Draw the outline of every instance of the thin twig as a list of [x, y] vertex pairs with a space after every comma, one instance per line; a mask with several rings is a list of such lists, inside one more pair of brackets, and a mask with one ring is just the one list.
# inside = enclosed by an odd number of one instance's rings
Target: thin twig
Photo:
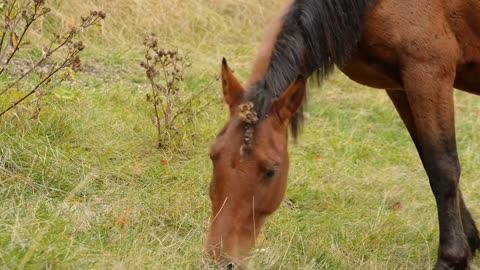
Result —
[[159, 146], [160, 144], [160, 138], [162, 133], [161, 129], [161, 125], [160, 120], [158, 109], [158, 105], [157, 103], [158, 99], [156, 91], [156, 86], [152, 79], [151, 85], [152, 83], [152, 88], [153, 98], [154, 108], [156, 117], [156, 121], [158, 133], [159, 139]]
[[187, 101], [181, 109], [176, 113], [174, 117], [170, 120], [169, 125], [177, 118], [177, 116], [184, 112], [188, 105], [189, 106], [192, 101], [198, 97], [204, 92], [212, 86], [219, 78], [219, 76], [218, 76], [213, 80], [206, 86], [201, 90], [187, 100]]
[[[148, 80], [150, 80], [153, 98], [153, 103], [154, 107], [156, 124], [157, 128], [158, 136], [158, 144], [159, 148], [161, 144], [161, 133], [162, 135], [160, 119], [159, 114], [157, 100], [158, 102], [157, 91], [157, 85], [156, 85], [154, 80], [153, 77]], [[146, 54], [145, 56], [147, 65], [149, 65], [150, 64], [148, 54], [149, 56], [149, 53], [150, 49], [147, 49]]]
[[19, 78], [14, 82], [8, 85], [5, 89], [0, 92], [0, 96], [2, 95], [10, 89], [28, 75], [46, 60], [51, 55], [60, 48], [64, 46], [68, 41], [69, 40], [68, 38], [54, 49], [52, 51], [51, 48], [53, 45], [58, 39], [59, 38], [54, 39], [49, 46], [48, 52], [31, 68], [26, 72]]
[[27, 98], [33, 94], [47, 81], [61, 69], [65, 67], [70, 60], [74, 55], [75, 54], [71, 54], [61, 65], [52, 72], [44, 79], [38, 84], [27, 94], [19, 100], [15, 102], [10, 106], [2, 112], [0, 114], [0, 118], [7, 112], [14, 108], [20, 103]]
[[[2, 37], [0, 41], [0, 56], [2, 51], [4, 39], [7, 32], [6, 30], [8, 29], [5, 28], [2, 34]], [[14, 7], [16, 3], [16, 0], [14, 0], [12, 4], [11, 3], [10, 8], [5, 16], [6, 16], [10, 17]]]
[[[5, 53], [9, 47], [11, 43], [12, 35], [11, 35], [8, 40], [9, 42], [6, 44], [5, 49], [0, 55], [0, 65], [4, 66], [1, 68], [0, 73], [1, 75], [8, 65], [9, 60], [10, 62], [11, 56], [9, 59], [4, 65], [3, 60], [5, 56]], [[10, 29], [11, 31], [10, 32], [14, 33], [18, 25], [22, 18], [20, 17], [22, 16], [17, 16], [12, 28]], [[31, 1], [32, 0], [29, 0], [21, 10], [26, 10], [29, 5], [30, 5]], [[18, 46], [15, 47], [13, 53], [14, 55], [16, 50], [17, 50]], [[21, 43], [16, 43], [19, 44]]]
[[16, 81], [8, 85], [5, 89], [0, 92], [0, 96], [2, 95], [9, 90], [15, 85], [21, 81], [24, 78], [28, 75], [41, 64], [43, 63], [46, 58], [43, 58], [38, 62], [31, 68], [26, 72], [21, 75]]

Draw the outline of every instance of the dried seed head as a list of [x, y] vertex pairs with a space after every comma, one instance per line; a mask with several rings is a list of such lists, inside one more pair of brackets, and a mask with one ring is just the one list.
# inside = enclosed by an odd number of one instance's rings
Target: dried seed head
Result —
[[253, 107], [254, 107], [252, 102], [246, 102], [239, 105], [240, 112], [239, 113], [239, 119], [243, 122], [247, 123], [248, 124], [256, 124], [257, 120], [258, 122], [258, 117], [256, 112]]
[[13, 25], [12, 20], [8, 17], [10, 16], [6, 16], [4, 17], [5, 23], [5, 30], [7, 30], [11, 29], [12, 25]]
[[254, 126], [258, 121], [258, 117], [256, 111], [254, 110], [254, 106], [252, 102], [247, 102], [243, 103], [238, 106], [240, 111], [238, 116], [240, 120], [244, 123], [244, 144], [246, 150], [251, 149], [254, 133]]
[[80, 57], [78, 55], [74, 57], [71, 64], [71, 67], [74, 72], [79, 72], [83, 70], [83, 69]]
[[98, 14], [101, 19], [105, 19], [106, 17], [106, 13], [102, 11], [99, 11]]
[[85, 46], [82, 41], [79, 41], [74, 44], [74, 48], [80, 51], [84, 50]]
[[153, 49], [157, 47], [158, 45], [158, 40], [152, 36], [145, 38], [143, 44], [149, 48]]
[[42, 49], [42, 58], [46, 58], [50, 56], [51, 54], [51, 52], [48, 47], [44, 46]]
[[156, 69], [154, 68], [156, 67], [150, 66], [149, 66], [146, 71], [147, 77], [152, 80], [153, 80], [158, 73]]

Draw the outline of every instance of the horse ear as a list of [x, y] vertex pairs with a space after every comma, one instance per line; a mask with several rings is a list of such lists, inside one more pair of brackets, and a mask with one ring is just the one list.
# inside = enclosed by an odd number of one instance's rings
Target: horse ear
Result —
[[233, 74], [232, 70], [228, 66], [227, 62], [225, 58], [223, 58], [222, 63], [221, 75], [222, 83], [222, 88], [224, 97], [224, 101], [231, 107], [239, 103], [243, 96], [245, 91], [241, 85], [237, 80]]
[[306, 92], [305, 85], [305, 80], [303, 76], [299, 76], [295, 81], [291, 83], [291, 84], [285, 92], [273, 102], [272, 110], [274, 110], [278, 116], [281, 122], [288, 122], [291, 118], [297, 112], [301, 105], [303, 101]]

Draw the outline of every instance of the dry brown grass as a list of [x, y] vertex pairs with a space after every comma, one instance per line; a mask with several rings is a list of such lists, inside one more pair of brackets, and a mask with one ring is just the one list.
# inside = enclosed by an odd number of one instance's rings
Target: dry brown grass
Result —
[[138, 62], [143, 39], [150, 32], [156, 33], [160, 38], [161, 45], [186, 51], [194, 59], [193, 70], [200, 76], [204, 73], [218, 72], [218, 67], [223, 56], [228, 58], [243, 77], [248, 73], [255, 53], [266, 28], [278, 11], [285, 5], [287, 1], [261, 0], [175, 0], [147, 1], [143, 0], [129, 1], [99, 0], [89, 0], [85, 1], [57, 1], [53, 8], [54, 13], [65, 26], [77, 14], [81, 14], [93, 9], [107, 12], [107, 18], [104, 24], [100, 40], [96, 35], [86, 42], [87, 47], [93, 48], [97, 57], [101, 57], [103, 61], [121, 64]]

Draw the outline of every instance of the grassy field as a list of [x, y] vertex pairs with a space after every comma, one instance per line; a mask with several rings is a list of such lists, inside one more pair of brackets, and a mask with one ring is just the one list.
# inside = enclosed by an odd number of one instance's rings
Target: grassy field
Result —
[[[240, 79], [245, 80], [265, 29], [276, 13], [288, 1], [258, 0], [172, 0], [164, 1], [142, 0], [120, 1], [107, 0], [65, 1], [46, 1], [54, 12], [39, 24], [30, 38], [39, 42], [53, 29], [64, 28], [67, 21], [93, 9], [101, 9], [108, 14], [101, 31], [94, 31], [84, 36], [86, 47], [83, 58], [88, 71], [77, 75], [76, 83], [60, 85], [56, 92], [45, 97], [39, 121], [30, 121], [27, 116], [8, 121], [12, 116], [0, 120], [0, 269], [214, 269], [202, 251], [211, 212], [208, 194], [211, 166], [207, 153], [210, 144], [229, 113], [222, 103], [219, 82], [200, 98], [210, 103], [188, 125], [188, 135], [176, 136], [170, 148], [156, 149], [156, 133], [145, 98], [149, 86], [139, 64], [143, 56], [143, 38], [150, 32], [156, 33], [163, 47], [183, 50], [190, 55], [192, 65], [186, 84], [192, 89], [200, 89], [219, 73], [221, 57], [226, 56]], [[413, 144], [385, 93], [355, 84], [339, 72], [323, 85], [310, 88], [306, 122], [299, 142], [290, 144], [291, 161], [289, 183], [286, 200], [295, 203], [285, 203], [267, 222], [250, 262], [251, 269], [431, 269], [435, 261], [438, 241], [438, 228], [434, 199]], [[480, 147], [480, 99], [457, 91], [457, 133], [462, 169], [462, 189], [473, 216], [480, 223], [479, 151]]]

